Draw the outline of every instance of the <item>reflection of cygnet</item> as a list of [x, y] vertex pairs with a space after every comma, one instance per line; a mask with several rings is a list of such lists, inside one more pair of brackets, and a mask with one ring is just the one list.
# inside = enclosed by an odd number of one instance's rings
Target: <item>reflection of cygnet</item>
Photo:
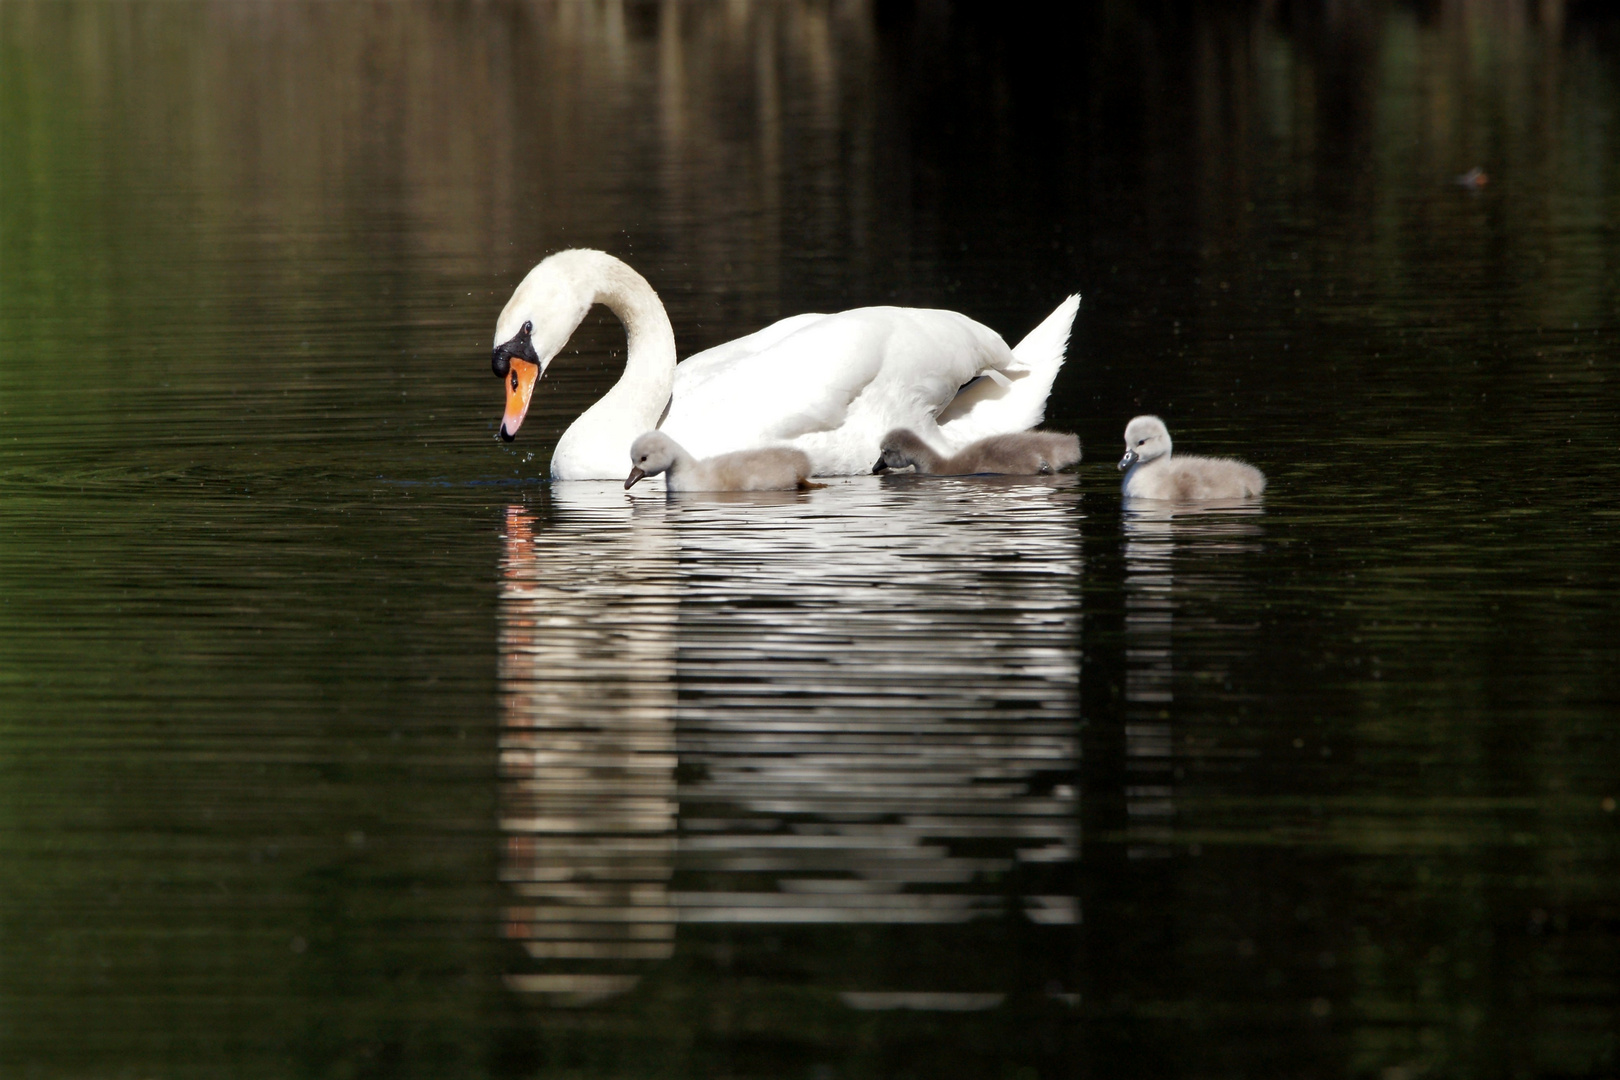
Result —
[[624, 483], [626, 490], [644, 477], [667, 472], [666, 488], [675, 491], [725, 492], [806, 489], [825, 486], [808, 482], [811, 466], [807, 455], [800, 450], [778, 447], [731, 452], [700, 461], [695, 459], [666, 434], [655, 430], [640, 435], [632, 445], [630, 453], [632, 468]]
[[910, 429], [898, 428], [889, 432], [882, 441], [880, 458], [873, 468], [874, 473], [911, 466], [920, 474], [948, 475], [995, 474], [1023, 475], [1048, 474], [1078, 462], [1081, 457], [1080, 441], [1075, 434], [1031, 431], [991, 436], [973, 443], [951, 457], [942, 457]]
[[1186, 501], [1252, 497], [1262, 494], [1266, 482], [1262, 473], [1250, 465], [1233, 459], [1186, 456], [1172, 458], [1172, 439], [1163, 422], [1155, 416], [1138, 416], [1129, 423], [1125, 432], [1126, 452], [1119, 464], [1119, 469], [1128, 470], [1121, 487], [1126, 497]]

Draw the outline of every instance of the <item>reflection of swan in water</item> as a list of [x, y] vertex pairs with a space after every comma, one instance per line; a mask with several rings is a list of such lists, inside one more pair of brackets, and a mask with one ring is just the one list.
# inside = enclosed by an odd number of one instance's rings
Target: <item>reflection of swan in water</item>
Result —
[[[535, 525], [535, 544], [509, 544], [500, 611], [508, 738], [507, 771], [507, 877], [544, 899], [508, 920], [528, 940], [618, 942], [599, 933], [610, 914], [664, 949], [561, 955], [533, 950], [544, 970], [511, 983], [570, 1002], [626, 988], [670, 947], [674, 924], [908, 924], [947, 934], [950, 926], [984, 918], [1019, 918], [1066, 933], [1079, 919], [1070, 878], [1077, 855], [1078, 535], [1074, 485], [1003, 481], [884, 485], [874, 479], [836, 485], [808, 500], [785, 496], [643, 498], [610, 512], [608, 488], [554, 484], [551, 498], [582, 501]], [[843, 998], [853, 1008], [966, 1009], [993, 1006], [1005, 991], [969, 965], [944, 987], [853, 976]], [[621, 867], [592, 854], [587, 834], [653, 848], [626, 878], [646, 903], [626, 902], [627, 891], [581, 890], [580, 858], [601, 878]], [[621, 700], [604, 700], [602, 668], [581, 667], [570, 651], [610, 658], [634, 647], [641, 678]], [[567, 818], [548, 831], [523, 833], [518, 803], [567, 802]], [[594, 769], [586, 764], [604, 741], [631, 741], [639, 769]], [[671, 738], [677, 730], [681, 773], [678, 851], [667, 846], [675, 808]], [[634, 829], [611, 822], [635, 804]], [[585, 716], [600, 718], [589, 739], [579, 736]], [[556, 788], [564, 776], [589, 786]]]
[[1168, 855], [1174, 814], [1174, 735], [1168, 707], [1174, 699], [1175, 676], [1173, 634], [1178, 595], [1209, 585], [1209, 575], [1184, 572], [1178, 585], [1174, 567], [1178, 544], [1200, 552], [1230, 554], [1259, 549], [1261, 506], [1243, 501], [1228, 507], [1203, 504], [1194, 510], [1130, 499], [1123, 517], [1125, 570], [1126, 702], [1125, 744], [1127, 781], [1128, 856], [1138, 858]]
[[[955, 922], [1001, 911], [1000, 894], [970, 886], [1019, 865], [1070, 863], [1076, 856], [1074, 785], [1078, 683], [1078, 539], [1071, 493], [1033, 483], [946, 482], [873, 492], [875, 484], [835, 486], [803, 505], [787, 507], [768, 530], [744, 530], [735, 508], [691, 503], [679, 508], [684, 590], [679, 644], [682, 677], [681, 758], [696, 779], [682, 788], [682, 865], [724, 874], [772, 876], [773, 888], [682, 895], [682, 921]], [[1064, 923], [1076, 917], [1071, 896], [1025, 895], [1022, 910], [1035, 922]], [[948, 894], [926, 887], [955, 884]]]
[[502, 828], [507, 837], [502, 873], [522, 900], [506, 913], [506, 934], [521, 941], [542, 971], [509, 977], [514, 988], [545, 994], [556, 1003], [584, 1003], [633, 987], [639, 962], [667, 958], [673, 949], [674, 924], [666, 890], [675, 855], [674, 661], [674, 540], [657, 514], [633, 513], [623, 497], [583, 491], [553, 528], [535, 530], [533, 518], [514, 507], [508, 513], [500, 597], [500, 680], [505, 701], [500, 760], [503, 779]]

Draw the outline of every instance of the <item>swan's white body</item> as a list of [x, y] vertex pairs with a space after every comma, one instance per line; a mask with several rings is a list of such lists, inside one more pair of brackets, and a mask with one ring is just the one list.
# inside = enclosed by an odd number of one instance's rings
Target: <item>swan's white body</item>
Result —
[[673, 331], [658, 296], [641, 276], [617, 258], [593, 250], [559, 252], [536, 266], [516, 290], [497, 321], [495, 343], [508, 342], [532, 321], [532, 343], [542, 373], [595, 303], [604, 303], [620, 317], [628, 333], [626, 368], [619, 382], [568, 427], [554, 451], [550, 474], [557, 480], [621, 478], [630, 443], [647, 429], [663, 429], [697, 459], [768, 444], [789, 446], [806, 452], [817, 476], [867, 473], [886, 431], [906, 426], [952, 452], [988, 435], [1026, 430], [1043, 420], [1047, 396], [1060, 366], [1080, 297], [1070, 296], [1013, 350], [997, 333], [956, 311], [886, 307], [794, 316], [676, 363]]

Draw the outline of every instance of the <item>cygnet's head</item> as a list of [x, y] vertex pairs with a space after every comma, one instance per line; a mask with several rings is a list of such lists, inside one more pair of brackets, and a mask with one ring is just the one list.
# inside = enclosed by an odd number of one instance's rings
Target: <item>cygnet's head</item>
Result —
[[916, 465], [915, 455], [918, 448], [928, 449], [926, 445], [914, 432], [904, 428], [898, 428], [892, 430], [885, 435], [880, 445], [880, 455], [871, 472], [878, 473], [906, 468]]
[[1172, 449], [1171, 437], [1164, 423], [1157, 416], [1145, 415], [1130, 420], [1125, 432], [1126, 453], [1117, 466], [1123, 471], [1140, 462], [1148, 462], [1160, 457], [1169, 457]]
[[673, 465], [679, 453], [678, 444], [664, 432], [655, 430], [644, 433], [633, 442], [630, 452], [632, 468], [624, 483], [624, 488], [628, 489], [645, 476], [653, 476], [663, 473]]

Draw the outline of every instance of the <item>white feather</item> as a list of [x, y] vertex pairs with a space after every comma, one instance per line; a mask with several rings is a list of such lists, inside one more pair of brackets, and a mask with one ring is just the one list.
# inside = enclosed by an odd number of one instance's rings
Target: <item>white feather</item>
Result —
[[905, 426], [951, 451], [985, 436], [1027, 429], [1042, 420], [1047, 396], [1060, 365], [1080, 297], [1070, 297], [1013, 350], [998, 333], [955, 311], [874, 306], [837, 313], [798, 315], [675, 363], [674, 336], [656, 292], [627, 265], [599, 251], [567, 251], [552, 256], [530, 271], [497, 322], [496, 344], [506, 341], [525, 320], [534, 322], [533, 340], [545, 365], [566, 342], [592, 302], [607, 304], [624, 321], [630, 338], [624, 377], [573, 423], [558, 442], [550, 471], [554, 479], [610, 479], [622, 476], [629, 445], [641, 433], [658, 426], [699, 458], [767, 444], [787, 445], [808, 453], [816, 475], [843, 475], [868, 472], [886, 431]]

